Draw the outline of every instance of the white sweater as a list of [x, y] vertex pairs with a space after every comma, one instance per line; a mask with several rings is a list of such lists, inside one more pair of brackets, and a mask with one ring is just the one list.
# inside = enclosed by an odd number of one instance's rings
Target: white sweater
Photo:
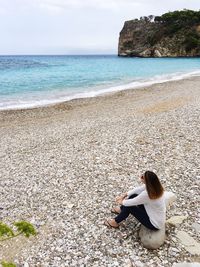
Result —
[[132, 199], [124, 199], [122, 203], [122, 205], [127, 206], [134, 206], [143, 204], [149, 217], [150, 221], [154, 227], [160, 229], [164, 226], [166, 218], [166, 207], [164, 193], [160, 198], [156, 199], [150, 199], [146, 190], [146, 185], [141, 185], [143, 186], [136, 187], [135, 189], [128, 191], [128, 197], [129, 197], [134, 194], [138, 194], [138, 196]]

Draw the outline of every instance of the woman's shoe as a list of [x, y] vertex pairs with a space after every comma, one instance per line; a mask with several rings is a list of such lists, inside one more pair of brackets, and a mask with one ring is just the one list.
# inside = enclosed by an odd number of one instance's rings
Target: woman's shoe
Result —
[[115, 214], [119, 214], [121, 212], [121, 208], [119, 207], [115, 207], [111, 209], [111, 212]]
[[116, 220], [112, 219], [109, 219], [104, 221], [104, 225], [105, 225], [111, 228], [118, 228], [119, 226], [119, 224], [114, 221]]

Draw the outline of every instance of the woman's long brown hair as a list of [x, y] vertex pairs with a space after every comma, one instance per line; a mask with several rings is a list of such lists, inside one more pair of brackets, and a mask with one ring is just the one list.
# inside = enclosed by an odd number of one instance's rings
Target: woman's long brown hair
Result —
[[146, 171], [144, 175], [145, 185], [146, 183], [146, 188], [148, 195], [150, 199], [156, 199], [162, 196], [164, 191], [163, 187], [160, 182], [156, 174], [150, 171]]

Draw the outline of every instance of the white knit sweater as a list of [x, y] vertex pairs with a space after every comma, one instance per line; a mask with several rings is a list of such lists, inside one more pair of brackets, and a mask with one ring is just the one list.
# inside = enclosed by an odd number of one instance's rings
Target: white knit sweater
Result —
[[135, 189], [128, 191], [128, 197], [129, 197], [134, 194], [138, 194], [138, 196], [132, 199], [124, 199], [122, 203], [122, 205], [127, 206], [134, 206], [143, 204], [149, 217], [150, 221], [154, 227], [160, 229], [164, 226], [166, 218], [166, 207], [164, 193], [160, 198], [156, 199], [150, 199], [146, 190], [146, 185], [141, 185], [143, 186], [136, 187]]

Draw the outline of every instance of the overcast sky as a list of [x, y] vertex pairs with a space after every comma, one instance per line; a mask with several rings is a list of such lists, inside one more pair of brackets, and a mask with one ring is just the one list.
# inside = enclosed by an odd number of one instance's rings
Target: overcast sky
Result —
[[179, 10], [184, 8], [198, 10], [200, 9], [200, 0], [170, 0], [166, 1], [162, 0], [0, 0], [0, 31], [1, 35], [0, 50], [0, 55], [11, 54], [116, 54], [117, 50], [119, 33], [122, 28], [125, 21], [151, 14], [155, 15], [159, 15], [169, 11]]

